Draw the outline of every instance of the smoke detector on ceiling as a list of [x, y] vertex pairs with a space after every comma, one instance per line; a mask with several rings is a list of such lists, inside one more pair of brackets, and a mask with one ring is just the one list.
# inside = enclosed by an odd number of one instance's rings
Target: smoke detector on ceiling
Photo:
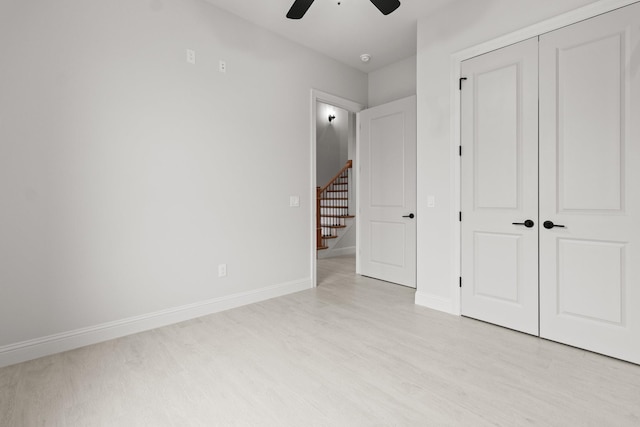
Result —
[[370, 61], [371, 59], [371, 55], [369, 54], [363, 54], [359, 56], [361, 57], [360, 58], [363, 63], [366, 63]]

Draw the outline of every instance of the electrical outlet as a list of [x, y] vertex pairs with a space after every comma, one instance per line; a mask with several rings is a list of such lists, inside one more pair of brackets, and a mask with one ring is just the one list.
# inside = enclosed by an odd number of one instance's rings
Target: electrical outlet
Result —
[[219, 72], [224, 73], [226, 73], [226, 62], [222, 60], [220, 60], [219, 63]]
[[196, 62], [196, 60], [195, 51], [191, 49], [187, 49], [186, 52], [186, 58], [187, 62], [191, 64], [195, 64]]
[[300, 205], [300, 200], [299, 196], [290, 196], [290, 207], [299, 207]]
[[219, 264], [218, 269], [218, 277], [226, 277], [227, 275], [227, 265], [225, 264]]

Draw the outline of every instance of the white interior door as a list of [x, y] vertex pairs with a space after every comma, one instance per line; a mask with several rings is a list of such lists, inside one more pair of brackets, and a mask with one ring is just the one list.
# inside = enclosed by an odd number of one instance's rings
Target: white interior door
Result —
[[358, 232], [357, 273], [367, 276], [415, 288], [416, 282], [416, 96], [407, 98], [362, 111], [358, 115], [358, 157], [359, 179], [357, 225]]
[[543, 337], [634, 362], [640, 364], [640, 60], [640, 3], [540, 36], [540, 221], [552, 221], [557, 226], [550, 229], [540, 226], [540, 332]]
[[538, 123], [538, 42], [535, 38], [465, 61], [462, 65], [462, 75], [466, 77], [461, 94], [462, 183], [462, 286], [461, 311], [464, 315], [531, 334], [538, 335]]

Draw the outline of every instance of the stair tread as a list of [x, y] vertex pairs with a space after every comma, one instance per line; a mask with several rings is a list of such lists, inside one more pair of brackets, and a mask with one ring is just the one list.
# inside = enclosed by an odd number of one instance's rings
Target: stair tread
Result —
[[339, 236], [328, 235], [330, 236], [322, 236], [323, 239], [335, 239]]
[[346, 228], [346, 225], [321, 225], [321, 227], [328, 228]]
[[328, 246], [321, 246], [316, 248], [318, 249], [316, 250], [323, 250], [328, 249]]

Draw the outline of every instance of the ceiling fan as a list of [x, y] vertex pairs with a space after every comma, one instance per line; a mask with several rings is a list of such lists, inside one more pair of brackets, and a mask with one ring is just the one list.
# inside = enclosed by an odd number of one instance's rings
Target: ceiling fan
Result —
[[[315, 0], [295, 0], [289, 11], [286, 16], [290, 19], [301, 19], [305, 14], [314, 1]], [[370, 0], [380, 11], [382, 14], [387, 15], [396, 10], [400, 5], [400, 0]]]

